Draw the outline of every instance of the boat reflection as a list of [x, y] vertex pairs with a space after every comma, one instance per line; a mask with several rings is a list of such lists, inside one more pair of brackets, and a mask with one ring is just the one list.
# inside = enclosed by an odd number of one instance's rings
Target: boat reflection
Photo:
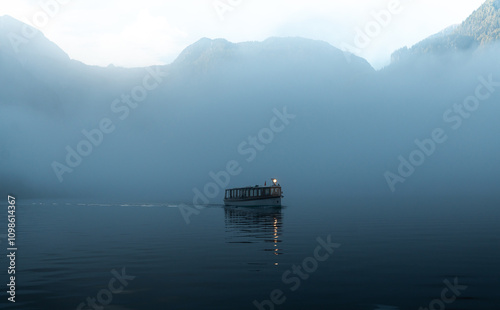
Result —
[[272, 252], [275, 255], [283, 254], [282, 250], [279, 245], [283, 241], [280, 239], [282, 232], [282, 220], [283, 216], [281, 207], [242, 207], [224, 206], [227, 243], [262, 243], [265, 245], [263, 250]]

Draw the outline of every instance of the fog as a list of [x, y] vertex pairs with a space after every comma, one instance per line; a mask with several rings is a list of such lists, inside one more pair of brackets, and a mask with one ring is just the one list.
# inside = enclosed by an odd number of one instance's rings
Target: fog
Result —
[[[500, 175], [498, 160], [500, 153], [499, 133], [500, 66], [498, 62], [499, 45], [490, 45], [476, 50], [414, 56], [376, 71], [362, 58], [347, 55], [327, 43], [300, 38], [272, 38], [265, 41], [234, 44], [223, 40], [202, 39], [186, 49], [173, 63], [167, 66], [131, 69], [88, 66], [73, 60], [40, 34], [15, 53], [9, 44], [5, 27], [0, 30], [0, 186], [1, 192], [28, 198], [82, 198], [98, 200], [192, 202], [197, 188], [203, 193], [206, 184], [214, 181], [209, 173], [230, 177], [218, 181], [228, 187], [262, 184], [272, 177], [277, 177], [289, 201], [313, 198], [356, 197], [402, 197], [467, 196], [493, 200]], [[473, 103], [481, 84], [479, 104], [458, 110], [453, 104]], [[238, 162], [238, 173], [228, 173], [227, 164]], [[403, 169], [409, 176], [400, 176], [400, 156], [408, 162]], [[85, 156], [69, 155], [68, 147], [77, 152], [79, 143]], [[209, 202], [222, 203], [222, 185], [218, 194]], [[410, 155], [417, 149], [414, 159], [419, 165], [411, 164]], [[415, 143], [416, 139], [428, 147], [424, 150]], [[123, 94], [133, 102], [126, 104]]]

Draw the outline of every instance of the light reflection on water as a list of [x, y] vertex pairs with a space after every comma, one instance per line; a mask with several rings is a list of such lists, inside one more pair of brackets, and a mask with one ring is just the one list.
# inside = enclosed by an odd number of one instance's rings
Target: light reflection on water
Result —
[[226, 243], [250, 243], [261, 242], [265, 245], [263, 250], [270, 252], [275, 255], [280, 255], [284, 253], [282, 248], [280, 248], [283, 222], [283, 215], [281, 207], [261, 207], [257, 208], [247, 207], [238, 207], [226, 206], [224, 208], [226, 233]]

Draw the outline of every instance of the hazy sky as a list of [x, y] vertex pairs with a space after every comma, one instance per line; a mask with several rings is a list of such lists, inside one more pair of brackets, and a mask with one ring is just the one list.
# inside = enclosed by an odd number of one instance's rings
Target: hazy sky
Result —
[[[365, 58], [375, 67], [379, 68], [387, 64], [393, 51], [404, 46], [410, 46], [450, 25], [461, 22], [484, 2], [484, 0], [342, 0], [154, 0], [128, 1], [108, 0], [104, 1], [90, 0], [0, 0], [0, 15], [9, 15], [36, 27], [62, 48], [73, 58], [88, 64], [106, 66], [110, 64], [127, 67], [170, 63], [186, 47], [203, 37], [214, 38], [225, 38], [232, 42], [251, 41], [260, 41], [272, 36], [298, 36], [326, 41], [339, 48], [345, 43], [358, 48], [354, 41], [358, 29], [372, 29], [372, 37], [355, 53]], [[372, 15], [400, 2], [395, 14], [385, 15], [381, 26]]]

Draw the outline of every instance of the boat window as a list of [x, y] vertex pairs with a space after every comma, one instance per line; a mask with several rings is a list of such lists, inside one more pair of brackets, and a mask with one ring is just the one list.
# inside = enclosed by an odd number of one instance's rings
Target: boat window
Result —
[[265, 190], [265, 194], [267, 197], [270, 193], [270, 190], [271, 189], [267, 188]]

